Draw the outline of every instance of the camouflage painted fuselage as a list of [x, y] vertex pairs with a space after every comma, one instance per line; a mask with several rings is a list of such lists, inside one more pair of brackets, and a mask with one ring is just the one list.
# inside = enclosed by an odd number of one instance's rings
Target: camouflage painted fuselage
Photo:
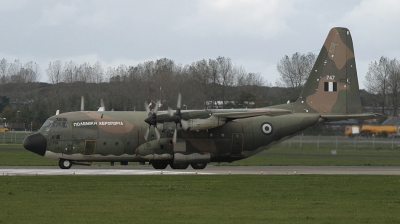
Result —
[[[188, 163], [194, 168], [200, 168], [199, 164], [206, 164], [212, 161], [228, 162], [243, 159], [253, 155], [295, 135], [323, 121], [332, 121], [352, 118], [367, 119], [378, 117], [377, 115], [361, 114], [361, 104], [352, 39], [348, 29], [339, 27], [331, 29], [323, 45], [311, 72], [298, 99], [294, 102], [270, 107], [251, 110], [211, 110], [183, 111], [177, 110], [174, 115], [163, 112], [149, 114], [145, 112], [73, 112], [56, 115], [48, 119], [38, 133], [27, 137], [24, 142], [24, 147], [28, 150], [43, 156], [61, 160], [59, 164], [61, 168], [70, 168], [70, 161], [107, 161], [112, 162], [119, 161], [123, 162], [136, 161], [141, 162], [150, 161], [156, 169], [164, 169], [168, 163], [173, 168], [186, 168]], [[155, 124], [162, 134], [159, 139], [155, 131]], [[174, 129], [178, 127], [177, 138], [173, 137]]]
[[172, 132], [167, 130], [161, 133], [160, 141], [154, 138], [154, 132], [151, 128], [150, 135], [152, 139], [144, 140], [144, 134], [148, 126], [144, 121], [147, 116], [146, 112], [72, 112], [52, 116], [39, 131], [47, 140], [47, 148], [44, 156], [56, 159], [66, 159], [76, 161], [137, 161], [170, 160], [176, 158], [177, 162], [199, 162], [222, 161], [233, 161], [249, 157], [318, 123], [320, 116], [316, 114], [299, 115], [293, 114], [274, 117], [262, 116], [232, 120], [219, 127], [202, 131], [186, 131], [181, 129], [178, 133], [178, 141], [172, 145]]

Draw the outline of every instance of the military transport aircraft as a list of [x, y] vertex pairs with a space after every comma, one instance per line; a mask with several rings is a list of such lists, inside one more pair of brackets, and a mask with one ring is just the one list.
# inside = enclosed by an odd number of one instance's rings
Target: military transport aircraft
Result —
[[59, 166], [63, 169], [69, 169], [73, 164], [82, 165], [89, 164], [94, 161], [111, 162], [120, 162], [123, 166], [130, 162], [150, 162], [155, 169], [164, 169], [169, 165], [175, 169], [185, 169], [190, 165], [195, 169], [204, 169], [209, 162], [231, 162], [249, 157], [269, 148], [314, 126], [321, 122], [343, 120], [351, 118], [362, 119], [369, 119], [381, 116], [377, 114], [362, 114], [355, 60], [352, 39], [348, 29], [339, 27], [331, 29], [323, 45], [318, 57], [299, 97], [295, 102], [258, 109], [200, 110], [181, 110], [181, 98], [179, 94], [176, 110], [158, 111], [157, 105], [153, 111], [142, 112], [130, 111], [82, 111], [57, 114], [49, 118], [43, 125], [38, 132], [27, 137], [24, 141], [24, 148], [39, 155], [59, 160]]

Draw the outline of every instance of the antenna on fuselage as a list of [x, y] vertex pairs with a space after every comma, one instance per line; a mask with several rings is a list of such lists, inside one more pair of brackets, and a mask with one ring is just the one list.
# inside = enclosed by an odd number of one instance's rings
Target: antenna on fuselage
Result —
[[105, 107], [104, 102], [102, 97], [100, 101], [102, 102], [100, 102], [101, 104], [101, 105], [98, 110], [99, 111], [105, 111]]
[[83, 111], [84, 111], [84, 96], [81, 96], [81, 106], [80, 110]]

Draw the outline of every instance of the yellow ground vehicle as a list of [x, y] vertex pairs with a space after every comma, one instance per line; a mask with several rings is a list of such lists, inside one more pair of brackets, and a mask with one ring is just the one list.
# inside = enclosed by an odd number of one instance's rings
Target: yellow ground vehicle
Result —
[[0, 131], [1, 133], [9, 131], [9, 129], [8, 128], [3, 126], [4, 125], [0, 125]]
[[8, 127], [6, 126], [8, 126], [6, 122], [6, 118], [0, 118], [0, 133], [3, 133], [9, 131]]
[[354, 126], [346, 126], [345, 131], [346, 138], [347, 137], [353, 137], [357, 136], [370, 137], [378, 135], [385, 135], [391, 137], [400, 137], [399, 128], [397, 125], [362, 125], [361, 127], [357, 125], [352, 125]]

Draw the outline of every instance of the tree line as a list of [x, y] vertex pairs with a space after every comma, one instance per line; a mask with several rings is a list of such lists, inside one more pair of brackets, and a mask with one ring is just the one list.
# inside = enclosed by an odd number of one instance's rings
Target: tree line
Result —
[[[178, 92], [182, 94], [182, 109], [241, 108], [256, 108], [284, 103], [296, 100], [306, 79], [316, 59], [316, 55], [311, 53], [303, 54], [297, 52], [290, 57], [285, 55], [278, 63], [277, 67], [280, 77], [273, 86], [258, 73], [247, 72], [242, 66], [235, 65], [230, 58], [220, 57], [213, 59], [203, 59], [186, 65], [178, 64], [170, 59], [164, 58], [128, 66], [123, 64], [117, 67], [110, 67], [105, 70], [100, 62], [80, 64], [72, 61], [67, 62], [55, 61], [49, 63], [43, 74], [36, 63], [30, 62], [23, 64], [18, 60], [9, 63], [4, 59], [0, 61], [0, 83], [1, 87], [0, 108], [2, 118], [6, 118], [8, 122], [21, 122], [28, 125], [32, 122], [38, 128], [44, 121], [58, 110], [62, 112], [75, 111], [79, 110], [81, 96], [85, 96], [85, 110], [97, 110], [100, 105], [100, 99], [104, 99], [106, 109], [115, 111], [130, 110], [141, 111], [145, 110], [144, 102], [161, 100], [161, 110], [167, 110], [168, 106], [175, 109]], [[372, 71], [379, 70], [380, 61], [377, 65], [370, 65], [369, 73], [371, 77], [378, 76]], [[45, 83], [37, 81], [44, 74], [49, 82]], [[368, 85], [368, 89], [374, 97], [379, 98], [380, 93], [371, 91]], [[394, 95], [386, 92], [386, 97]]]
[[[64, 112], [79, 110], [81, 96], [85, 96], [85, 110], [96, 110], [100, 105], [100, 99], [104, 98], [106, 110], [145, 110], [144, 102], [161, 100], [162, 104], [161, 110], [166, 110], [169, 106], [175, 109], [178, 92], [183, 94], [182, 104], [188, 109], [246, 107], [259, 107], [267, 105], [264, 99], [267, 93], [264, 89], [268, 87], [260, 74], [246, 72], [243, 67], [234, 65], [229, 58], [219, 57], [214, 59], [196, 61], [188, 65], [176, 64], [173, 60], [164, 58], [158, 60], [145, 62], [133, 66], [121, 65], [115, 68], [111, 67], [105, 70], [99, 61], [93, 64], [55, 61], [49, 63], [43, 74], [36, 63], [31, 62], [23, 64], [17, 60], [9, 64], [4, 58], [1, 62], [1, 94], [0, 103], [1, 117], [6, 118], [7, 122], [11, 123], [15, 122], [29, 124], [40, 125], [57, 110]], [[46, 75], [49, 83], [42, 83], [38, 81], [41, 75]], [[250, 105], [249, 102], [256, 102]]]

